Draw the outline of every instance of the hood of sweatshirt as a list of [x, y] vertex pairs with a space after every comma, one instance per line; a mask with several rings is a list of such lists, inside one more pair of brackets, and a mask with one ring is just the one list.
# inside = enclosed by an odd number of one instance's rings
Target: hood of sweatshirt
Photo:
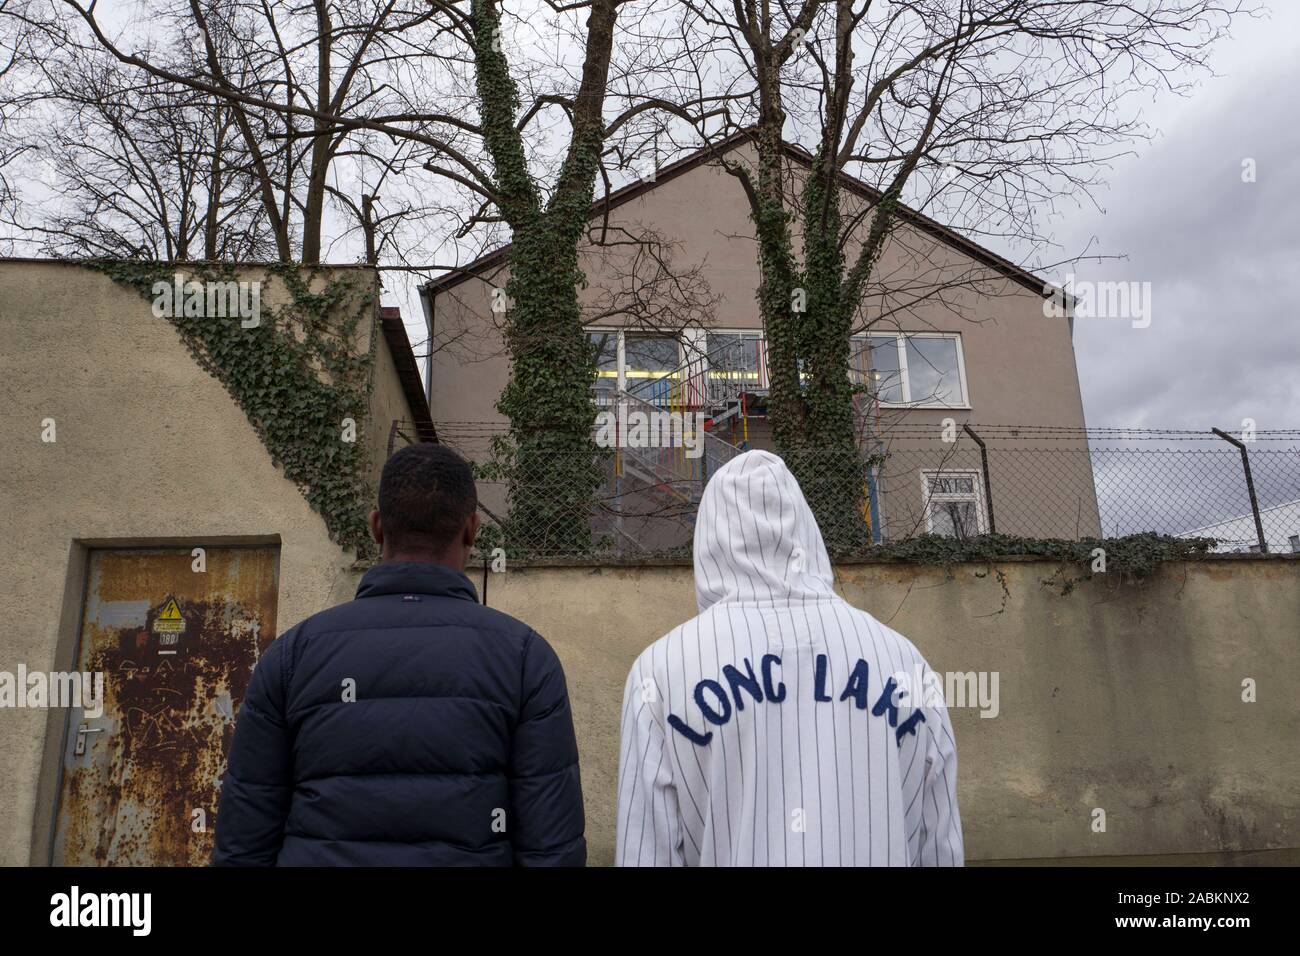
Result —
[[714, 474], [707, 485], [698, 510], [694, 534], [694, 563], [697, 597], [700, 613], [720, 602], [757, 602], [788, 603], [834, 596], [832, 568], [817, 523], [794, 476], [780, 458], [766, 451], [749, 451], [730, 461]]

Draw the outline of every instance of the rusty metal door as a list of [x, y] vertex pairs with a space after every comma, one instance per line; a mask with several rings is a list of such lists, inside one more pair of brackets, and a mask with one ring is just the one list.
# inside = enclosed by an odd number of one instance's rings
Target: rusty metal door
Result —
[[233, 734], [234, 716], [243, 698], [256, 660], [276, 634], [279, 547], [208, 547], [200, 560], [188, 549], [94, 550], [90, 554], [82, 620], [78, 670], [104, 674], [102, 715], [76, 708], [71, 712], [63, 756], [63, 775], [52, 856], [56, 865], [204, 865], [212, 851], [217, 791]]

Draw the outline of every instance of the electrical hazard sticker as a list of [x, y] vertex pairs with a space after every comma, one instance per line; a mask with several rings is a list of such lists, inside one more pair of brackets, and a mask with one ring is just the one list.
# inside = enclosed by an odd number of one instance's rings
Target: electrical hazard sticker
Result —
[[184, 632], [186, 625], [178, 604], [174, 597], [169, 596], [160, 610], [153, 623], [153, 632], [159, 634], [178, 634]]

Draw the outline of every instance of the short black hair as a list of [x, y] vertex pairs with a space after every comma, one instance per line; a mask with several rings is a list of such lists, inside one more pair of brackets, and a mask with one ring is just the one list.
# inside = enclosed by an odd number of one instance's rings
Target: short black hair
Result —
[[384, 538], [395, 548], [413, 546], [441, 552], [451, 545], [477, 506], [477, 493], [471, 466], [463, 457], [446, 445], [435, 443], [416, 443], [400, 449], [385, 464], [379, 485], [378, 506]]

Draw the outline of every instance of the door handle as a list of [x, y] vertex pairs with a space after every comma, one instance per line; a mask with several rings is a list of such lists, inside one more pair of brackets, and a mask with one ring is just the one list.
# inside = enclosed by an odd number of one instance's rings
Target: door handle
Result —
[[88, 734], [103, 732], [103, 728], [90, 728], [85, 723], [78, 725], [74, 755], [80, 756], [85, 754]]

